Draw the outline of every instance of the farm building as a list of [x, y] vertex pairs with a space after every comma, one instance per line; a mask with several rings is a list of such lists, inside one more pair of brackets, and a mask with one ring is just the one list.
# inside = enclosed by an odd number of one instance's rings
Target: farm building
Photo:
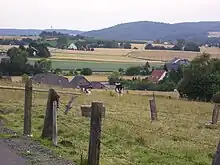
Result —
[[68, 49], [73, 50], [77, 50], [77, 46], [73, 43], [69, 45]]
[[0, 51], [0, 64], [2, 60], [10, 60], [10, 58], [11, 57], [7, 56], [7, 54], [2, 52], [2, 54]]
[[37, 74], [31, 78], [34, 83], [43, 84], [50, 85], [59, 86], [64, 88], [68, 88], [70, 87], [69, 84], [68, 78], [63, 77], [55, 74], [49, 73], [40, 73], [42, 74]]
[[180, 66], [185, 65], [187, 65], [191, 62], [187, 59], [174, 58], [174, 59], [167, 63], [166, 64], [168, 71], [169, 71], [173, 69], [176, 71]]
[[92, 88], [92, 84], [83, 76], [76, 76], [69, 82], [71, 83], [69, 83], [71, 88], [83, 88], [87, 87], [88, 88]]
[[151, 75], [151, 76], [148, 77], [148, 80], [154, 83], [158, 83], [158, 82], [163, 80], [166, 76], [167, 72], [164, 70], [154, 70]]
[[100, 82], [94, 81], [92, 81], [91, 84], [93, 89], [102, 89], [106, 88], [105, 85]]

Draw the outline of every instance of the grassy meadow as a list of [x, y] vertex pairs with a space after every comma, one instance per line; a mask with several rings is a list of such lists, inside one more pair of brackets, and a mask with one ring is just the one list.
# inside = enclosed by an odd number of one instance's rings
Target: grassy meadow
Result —
[[[137, 66], [145, 64], [143, 63], [134, 63], [116, 62], [102, 62], [90, 61], [72, 60], [64, 60], [50, 59], [52, 62], [52, 68], [54, 69], [58, 68], [66, 70], [78, 68], [91, 68], [93, 71], [98, 72], [105, 72], [118, 71], [119, 68], [121, 68], [125, 69], [132, 66]], [[32, 63], [37, 60], [39, 60], [39, 58], [29, 58], [30, 63]], [[159, 64], [158, 66], [160, 66]]]
[[[42, 130], [47, 98], [47, 93], [40, 93], [34, 92], [33, 97], [32, 120], [32, 126], [33, 138], [44, 145], [53, 149], [61, 156], [75, 161], [79, 164], [81, 155], [87, 157], [89, 138], [90, 118], [81, 117], [80, 106], [84, 104], [91, 104], [92, 101], [102, 101], [106, 108], [106, 116], [102, 121], [101, 154], [101, 161], [100, 165], [157, 165], [194, 165], [198, 164], [203, 165], [209, 165], [212, 160], [212, 155], [215, 151], [219, 136], [219, 125], [217, 129], [209, 129], [204, 126], [211, 118], [213, 105], [208, 103], [182, 101], [175, 98], [171, 99], [167, 99], [167, 94], [160, 96], [156, 93], [156, 100], [158, 111], [158, 121], [154, 122], [150, 121], [149, 105], [148, 101], [152, 96], [142, 96], [134, 91], [119, 97], [110, 91], [93, 91], [91, 96], [87, 96], [83, 94], [77, 97], [68, 115], [64, 115], [65, 106], [72, 96], [65, 94], [60, 94], [60, 107], [58, 111], [58, 141], [59, 147], [56, 148], [52, 147], [51, 142], [39, 138]], [[24, 91], [20, 91], [0, 89], [0, 117], [8, 127], [22, 133], [23, 121]], [[64, 145], [60, 143], [63, 140], [68, 141], [70, 145]]]

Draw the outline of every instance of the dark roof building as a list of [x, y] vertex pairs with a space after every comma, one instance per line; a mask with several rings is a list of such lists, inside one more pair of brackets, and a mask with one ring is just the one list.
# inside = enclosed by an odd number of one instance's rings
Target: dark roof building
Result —
[[65, 77], [50, 73], [40, 73], [42, 74], [37, 74], [31, 78], [34, 83], [44, 84], [49, 85], [59, 86], [64, 88], [68, 88], [70, 87], [69, 84], [68, 78], [65, 78]]
[[83, 76], [76, 76], [69, 82], [71, 83], [69, 83], [71, 88], [91, 88], [92, 86], [92, 84]]
[[92, 88], [95, 89], [102, 89], [106, 88], [105, 85], [100, 82], [94, 81], [92, 83], [91, 81]]
[[191, 62], [187, 59], [174, 58], [174, 59], [167, 63], [166, 64], [168, 71], [172, 70], [172, 69], [176, 71], [177, 69], [183, 65], [187, 65]]
[[6, 53], [2, 52], [0, 52], [0, 64], [2, 60], [10, 60], [10, 58], [9, 55], [8, 57]]

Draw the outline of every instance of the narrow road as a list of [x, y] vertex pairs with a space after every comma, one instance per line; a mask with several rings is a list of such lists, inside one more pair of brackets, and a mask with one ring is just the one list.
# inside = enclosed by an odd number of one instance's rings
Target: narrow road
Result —
[[25, 159], [18, 155], [17, 155], [15, 151], [13, 151], [5, 144], [0, 140], [0, 165], [28, 165], [25, 160]]

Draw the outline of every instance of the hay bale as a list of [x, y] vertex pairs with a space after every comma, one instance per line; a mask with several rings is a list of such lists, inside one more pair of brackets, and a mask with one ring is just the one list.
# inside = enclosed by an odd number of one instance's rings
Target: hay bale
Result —
[[[81, 115], [85, 117], [91, 117], [91, 109], [92, 111], [91, 105], [81, 105]], [[105, 117], [105, 107], [103, 107], [103, 109], [101, 113], [101, 116], [104, 117]]]

